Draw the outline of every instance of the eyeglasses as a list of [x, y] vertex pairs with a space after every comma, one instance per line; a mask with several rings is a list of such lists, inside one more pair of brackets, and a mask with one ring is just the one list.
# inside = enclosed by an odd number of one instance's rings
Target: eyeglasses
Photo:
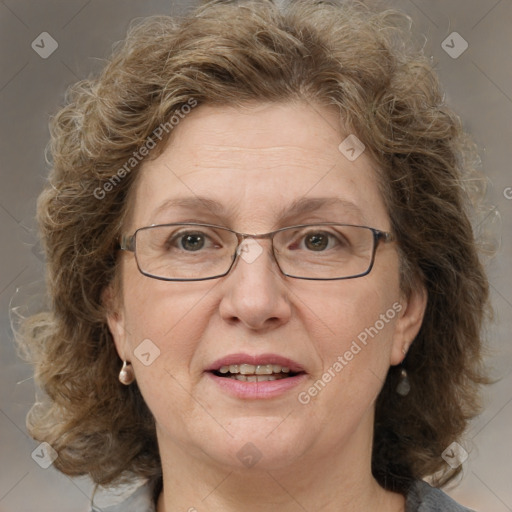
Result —
[[120, 240], [120, 249], [134, 252], [139, 271], [145, 276], [166, 281], [198, 281], [219, 278], [229, 273], [239, 255], [250, 264], [264, 251], [255, 239], [270, 238], [274, 257], [279, 269], [284, 275], [292, 278], [312, 280], [335, 280], [355, 278], [367, 275], [373, 267], [377, 246], [380, 241], [387, 243], [395, 240], [393, 234], [365, 226], [328, 223], [299, 225], [282, 228], [268, 233], [255, 235], [239, 233], [228, 228], [209, 224], [194, 223], [153, 225], [137, 229], [133, 235], [123, 235]]

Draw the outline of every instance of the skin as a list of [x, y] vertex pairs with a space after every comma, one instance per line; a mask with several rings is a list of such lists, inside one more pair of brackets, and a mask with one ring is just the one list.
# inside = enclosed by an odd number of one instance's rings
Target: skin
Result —
[[[108, 320], [120, 358], [132, 362], [138, 386], [155, 418], [165, 486], [158, 502], [158, 512], [190, 510], [247, 511], [404, 511], [404, 497], [381, 488], [371, 475], [370, 465], [375, 401], [390, 366], [399, 364], [421, 325], [427, 293], [420, 286], [407, 298], [399, 288], [399, 262], [395, 243], [379, 244], [374, 267], [367, 276], [355, 279], [322, 282], [293, 279], [281, 274], [273, 259], [269, 240], [258, 240], [264, 252], [251, 264], [241, 259], [226, 277], [202, 282], [166, 282], [145, 277], [138, 271], [133, 253], [123, 252], [121, 265], [122, 295], [115, 297], [117, 305], [111, 309]], [[286, 225], [331, 221], [361, 224], [388, 231], [391, 225], [377, 184], [375, 166], [365, 152], [351, 163], [337, 148], [346, 136], [334, 111], [304, 103], [252, 104], [243, 109], [197, 106], [173, 131], [172, 139], [161, 155], [142, 164], [126, 233], [153, 223], [192, 221], [220, 224], [244, 233], [264, 233]], [[203, 373], [214, 360], [239, 351], [251, 354], [276, 353], [299, 362], [308, 371], [305, 383], [279, 397], [262, 400], [241, 400], [227, 395]], [[399, 301], [403, 309], [307, 404], [300, 404], [296, 395], [312, 386], [362, 332]], [[279, 219], [276, 211], [300, 197], [339, 197], [356, 205], [362, 214], [343, 207], [331, 207], [290, 219]], [[170, 198], [200, 195], [220, 201], [228, 210], [226, 217], [218, 217], [208, 212], [169, 210], [154, 214], [158, 206]], [[148, 337], [160, 349], [160, 356], [146, 367], [134, 355], [135, 348]], [[248, 441], [262, 454], [258, 463], [248, 469], [236, 455]]]

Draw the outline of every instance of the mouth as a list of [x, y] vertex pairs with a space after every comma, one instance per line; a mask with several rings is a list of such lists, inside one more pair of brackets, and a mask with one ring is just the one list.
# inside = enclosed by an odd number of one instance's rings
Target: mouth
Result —
[[205, 370], [206, 374], [223, 394], [243, 400], [261, 400], [276, 399], [287, 396], [307, 379], [307, 374], [303, 367], [291, 359], [274, 354], [251, 355], [240, 353], [229, 355], [218, 360]]

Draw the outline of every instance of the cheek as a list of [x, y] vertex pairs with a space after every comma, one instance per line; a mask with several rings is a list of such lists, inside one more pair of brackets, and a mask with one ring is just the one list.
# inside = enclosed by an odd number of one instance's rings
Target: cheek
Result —
[[308, 312], [309, 331], [314, 341], [326, 348], [337, 353], [349, 348], [351, 341], [358, 340], [363, 343], [376, 337], [383, 338], [389, 338], [392, 333], [397, 316], [397, 303], [399, 296], [398, 279], [388, 279], [385, 283], [367, 277], [352, 280], [342, 281], [338, 283], [322, 284], [318, 288], [298, 291], [297, 295], [303, 304], [302, 309]]
[[[133, 290], [133, 293], [125, 293], [125, 307], [127, 339], [132, 355], [132, 361], [135, 371], [137, 383], [146, 403], [159, 424], [169, 426], [169, 419], [172, 419], [173, 429], [182, 434], [186, 432], [188, 419], [192, 413], [190, 398], [190, 387], [196, 376], [193, 369], [193, 363], [211, 312], [206, 310], [208, 303], [207, 297], [212, 285], [201, 283], [201, 290], [193, 283], [172, 283], [130, 275], [126, 281], [131, 286], [125, 290]], [[150, 353], [149, 361], [142, 355]]]
[[304, 302], [316, 313], [310, 316], [310, 331], [319, 363], [317, 370], [298, 401], [323, 411], [324, 415], [333, 419], [332, 426], [338, 425], [339, 421], [360, 418], [375, 400], [385, 380], [389, 367], [395, 327], [402, 306], [399, 302], [398, 270], [392, 261], [387, 267], [379, 266], [387, 272], [370, 274], [366, 277], [342, 282], [336, 285], [336, 290], [318, 289], [314, 295], [310, 295]]
[[[191, 346], [183, 336], [184, 325], [191, 335], [186, 337], [193, 340], [195, 331], [199, 330], [203, 320], [206, 321], [208, 316], [204, 310], [204, 299], [215, 285], [215, 281], [211, 284], [186, 282], [187, 283], [169, 282], [149, 278], [139, 273], [134, 264], [127, 266], [125, 273], [124, 301], [127, 332], [132, 350], [143, 338], [150, 338], [164, 353], [173, 350], [180, 350]], [[193, 322], [189, 321], [193, 316]]]
[[126, 339], [138, 385], [146, 402], [155, 415], [159, 416], [171, 413], [167, 409], [172, 408], [169, 396], [176, 397], [180, 395], [180, 385], [188, 387], [191, 363], [208, 316], [204, 311], [204, 304], [201, 300], [208, 289], [203, 285], [203, 293], [199, 294], [190, 283], [173, 283], [148, 278], [127, 268], [124, 290], [124, 308]]

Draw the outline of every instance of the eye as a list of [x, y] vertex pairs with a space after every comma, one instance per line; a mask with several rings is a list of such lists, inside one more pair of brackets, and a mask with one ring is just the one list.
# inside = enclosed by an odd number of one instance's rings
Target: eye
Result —
[[165, 249], [168, 251], [175, 249], [182, 250], [188, 252], [197, 252], [204, 248], [209, 248], [212, 246], [219, 246], [213, 242], [210, 236], [201, 231], [182, 231], [168, 237], [165, 243]]
[[316, 251], [321, 251], [325, 249], [329, 244], [329, 236], [325, 233], [315, 233], [306, 235], [305, 240], [305, 246], [309, 249]]
[[205, 235], [198, 233], [188, 233], [190, 234], [181, 235], [179, 240], [182, 248], [186, 250], [195, 251], [199, 250], [203, 248], [205, 244]]
[[293, 228], [288, 231], [283, 231], [281, 237], [278, 241], [278, 249], [289, 251], [302, 251], [303, 253], [334, 256], [334, 252], [337, 254], [351, 252], [354, 248], [354, 242], [356, 238], [357, 232], [353, 232], [347, 227], [337, 226], [336, 229], [327, 229], [319, 226], [298, 229]]
[[310, 231], [299, 236], [297, 246], [292, 248], [305, 249], [314, 252], [323, 252], [329, 249], [337, 248], [339, 249], [347, 246], [347, 242], [341, 233], [334, 233], [320, 230], [318, 231]]

